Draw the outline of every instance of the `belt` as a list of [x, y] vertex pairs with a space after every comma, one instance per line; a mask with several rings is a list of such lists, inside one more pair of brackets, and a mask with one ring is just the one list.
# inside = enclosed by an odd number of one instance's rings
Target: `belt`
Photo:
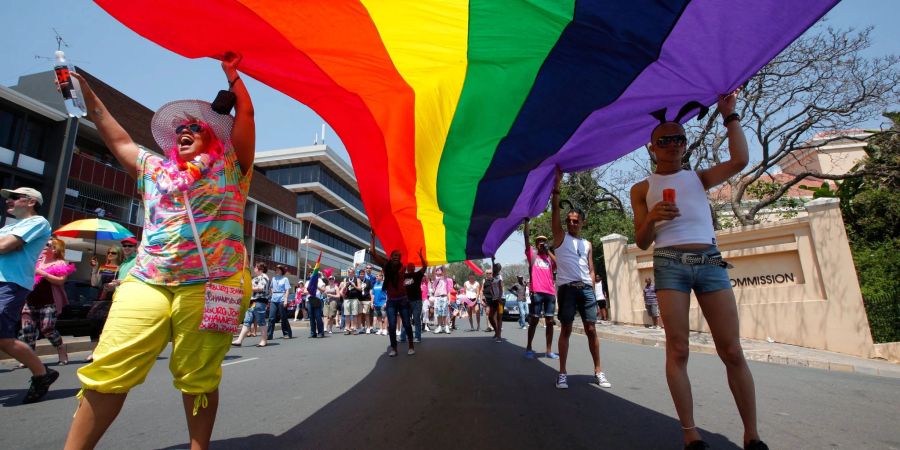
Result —
[[702, 253], [696, 253], [684, 252], [672, 249], [655, 249], [653, 255], [656, 256], [679, 261], [684, 264], [689, 265], [713, 265], [729, 269], [734, 267], [733, 265], [723, 259], [720, 255], [711, 257]]
[[586, 282], [580, 281], [575, 281], [563, 284], [563, 286], [568, 286], [579, 289], [583, 289], [587, 287], [588, 286]]

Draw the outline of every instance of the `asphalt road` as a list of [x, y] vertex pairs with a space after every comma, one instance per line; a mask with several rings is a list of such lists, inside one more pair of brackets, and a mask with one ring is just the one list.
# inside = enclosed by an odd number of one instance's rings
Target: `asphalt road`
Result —
[[[611, 342], [601, 344], [604, 368], [614, 388], [606, 390], [587, 385], [592, 368], [584, 336], [573, 335], [569, 371], [570, 390], [560, 391], [554, 387], [557, 364], [547, 359], [527, 360], [522, 357], [526, 333], [507, 322], [504, 344], [493, 343], [488, 333], [458, 331], [451, 335], [427, 335], [415, 356], [386, 357], [387, 336], [333, 336], [326, 339], [306, 340], [306, 329], [295, 329], [295, 340], [274, 340], [269, 348], [254, 348], [255, 338], [248, 339], [243, 348], [233, 349], [224, 361], [221, 402], [212, 448], [413, 449], [681, 448], [679, 425], [664, 381], [664, 349]], [[761, 433], [772, 449], [900, 448], [900, 380], [761, 363], [751, 363], [757, 386]], [[7, 362], [0, 365], [0, 423], [3, 449], [61, 449], [77, 403], [75, 397], [79, 387], [74, 373], [80, 363], [56, 368], [63, 373], [45, 401], [31, 405], [20, 405], [29, 374]], [[121, 414], [98, 446], [105, 449], [186, 448], [187, 435], [179, 394], [172, 386], [165, 351], [144, 384], [132, 391]], [[728, 388], [722, 365], [714, 355], [692, 355], [690, 371], [694, 386], [696, 422], [712, 448], [738, 448], [743, 430]]]

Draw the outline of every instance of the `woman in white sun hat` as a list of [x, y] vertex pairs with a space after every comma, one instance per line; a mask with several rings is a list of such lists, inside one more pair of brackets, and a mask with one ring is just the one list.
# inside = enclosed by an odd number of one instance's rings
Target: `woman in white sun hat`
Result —
[[112, 116], [81, 75], [73, 74], [81, 83], [88, 109], [88, 119], [94, 122], [104, 142], [127, 172], [135, 178], [145, 206], [145, 228], [133, 270], [117, 289], [105, 329], [94, 352], [94, 361], [77, 372], [83, 386], [78, 407], [65, 448], [93, 448], [114, 420], [131, 388], [143, 382], [159, 354], [171, 342], [173, 346], [169, 365], [175, 387], [181, 391], [192, 448], [208, 448], [218, 406], [218, 388], [221, 377], [221, 363], [231, 344], [231, 332], [249, 301], [250, 284], [243, 241], [243, 214], [250, 183], [255, 147], [255, 127], [251, 99], [237, 71], [242, 56], [229, 52], [223, 56], [221, 65], [233, 94], [236, 115], [230, 116], [230, 104], [216, 113], [208, 102], [197, 100], [174, 101], [162, 106], [152, 118], [152, 134], [166, 157], [161, 157], [139, 148]]

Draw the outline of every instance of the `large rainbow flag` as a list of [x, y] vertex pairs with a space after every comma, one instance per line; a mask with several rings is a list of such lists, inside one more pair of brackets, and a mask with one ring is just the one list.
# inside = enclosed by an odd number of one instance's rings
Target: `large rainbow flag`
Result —
[[430, 264], [490, 257], [523, 219], [537, 215], [546, 207], [556, 166], [570, 172], [599, 166], [645, 144], [656, 121], [648, 113], [665, 107], [673, 113], [693, 100], [710, 106], [720, 95], [738, 87], [831, 8], [838, 0], [198, 0], [188, 3], [176, 0], [97, 0], [98, 4], [135, 32], [187, 58], [218, 57], [230, 49], [245, 55], [240, 70], [311, 107], [335, 129], [349, 152], [369, 219], [387, 251], [398, 249], [412, 259], [423, 248]]

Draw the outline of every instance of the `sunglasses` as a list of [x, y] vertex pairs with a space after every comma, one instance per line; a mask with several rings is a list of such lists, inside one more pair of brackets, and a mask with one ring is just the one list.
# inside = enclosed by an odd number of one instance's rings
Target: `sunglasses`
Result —
[[14, 201], [25, 198], [29, 198], [28, 197], [22, 194], [18, 194], [14, 193], [8, 196], [8, 199]]
[[656, 140], [656, 146], [666, 147], [671, 145], [675, 145], [680, 146], [686, 145], [687, 139], [685, 135], [678, 134], [676, 135], [670, 135], [662, 136]]
[[48, 248], [52, 248], [53, 246], [51, 242], [49, 242], [45, 244], [45, 247]]
[[118, 255], [118, 252], [108, 252], [107, 255]]
[[125, 248], [132, 248], [137, 247], [133, 244], [123, 244], [122, 247]]
[[566, 223], [576, 225], [581, 222], [580, 221], [579, 219], [578, 219], [566, 219]]
[[189, 124], [185, 124], [178, 126], [175, 130], [176, 134], [182, 134], [185, 130], [189, 130], [193, 133], [200, 133], [205, 128], [201, 124], [195, 123], [191, 123]]

